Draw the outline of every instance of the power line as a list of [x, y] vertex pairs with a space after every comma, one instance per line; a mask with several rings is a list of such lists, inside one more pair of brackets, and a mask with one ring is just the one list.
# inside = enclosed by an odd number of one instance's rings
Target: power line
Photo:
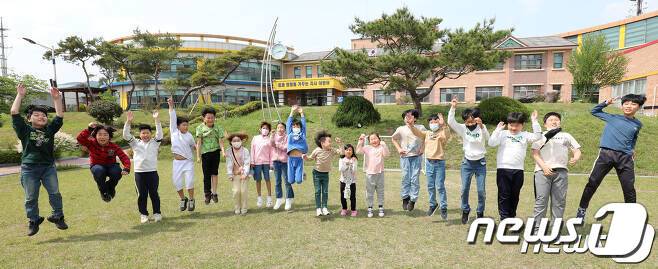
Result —
[[3, 76], [7, 76], [7, 60], [5, 52], [5, 47], [6, 49], [5, 42], [5, 31], [9, 30], [8, 28], [4, 28], [3, 19], [4, 18], [0, 17], [0, 75]]

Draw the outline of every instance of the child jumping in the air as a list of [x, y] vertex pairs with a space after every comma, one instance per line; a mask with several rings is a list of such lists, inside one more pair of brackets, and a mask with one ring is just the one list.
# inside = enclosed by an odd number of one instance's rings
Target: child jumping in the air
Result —
[[48, 221], [55, 224], [58, 229], [64, 230], [69, 227], [64, 220], [62, 197], [60, 193], [54, 154], [54, 136], [62, 126], [64, 113], [62, 102], [62, 95], [57, 88], [51, 88], [50, 93], [52, 97], [56, 115], [50, 124], [48, 122], [47, 111], [46, 107], [34, 106], [29, 107], [27, 111], [28, 125], [20, 115], [20, 108], [22, 100], [27, 95], [27, 90], [21, 83], [16, 88], [17, 94], [10, 110], [15, 132], [22, 145], [21, 166], [21, 183], [25, 196], [24, 204], [27, 217], [29, 219], [27, 236], [32, 236], [39, 232], [39, 226], [45, 219], [39, 215], [38, 199], [40, 186], [43, 185], [47, 192], [53, 215], [47, 217]]
[[[553, 219], [563, 217], [566, 201], [568, 182], [568, 165], [573, 165], [579, 160], [581, 155], [580, 146], [576, 140], [568, 133], [562, 132], [561, 123], [561, 115], [556, 112], [549, 112], [543, 117], [544, 126], [547, 130], [541, 139], [532, 144], [532, 153], [536, 163], [534, 173], [535, 204], [534, 209], [535, 227], [539, 227], [539, 220], [545, 217], [548, 207], [549, 197], [551, 202], [551, 214]], [[569, 159], [569, 150], [573, 151], [573, 158]]]
[[286, 132], [286, 124], [281, 122], [277, 123], [277, 129], [271, 141], [273, 145], [272, 162], [274, 170], [275, 180], [275, 191], [277, 199], [273, 208], [274, 210], [278, 210], [283, 203], [283, 197], [282, 182], [285, 186], [286, 192], [285, 206], [285, 210], [290, 210], [291, 208], [294, 197], [294, 192], [291, 183], [287, 181], [288, 171], [288, 154], [287, 156], [288, 138]]
[[219, 168], [220, 156], [225, 153], [223, 140], [224, 134], [224, 129], [214, 122], [216, 113], [215, 108], [209, 107], [203, 109], [201, 113], [203, 119], [203, 123], [198, 125], [196, 129], [197, 162], [202, 162], [203, 181], [205, 200], [204, 201], [207, 206], [211, 200], [215, 203], [218, 203], [217, 184], [217, 177]]
[[374, 193], [377, 192], [379, 213], [379, 217], [384, 217], [384, 158], [390, 155], [388, 147], [380, 138], [378, 133], [371, 133], [368, 140], [371, 144], [364, 146], [366, 135], [361, 133], [357, 147], [356, 152], [360, 154], [363, 153], [365, 157], [364, 161], [366, 165], [366, 193], [368, 210], [367, 215], [369, 218], [373, 217], [373, 213]]
[[158, 222], [162, 220], [160, 208], [160, 199], [158, 191], [159, 183], [159, 177], [157, 170], [159, 148], [163, 137], [163, 132], [159, 117], [159, 113], [157, 110], [152, 113], [156, 126], [156, 130], [155, 139], [152, 139], [152, 130], [151, 125], [139, 124], [139, 138], [137, 141], [131, 133], [131, 124], [133, 120], [133, 114], [131, 110], [126, 113], [127, 117], [123, 129], [123, 137], [129, 144], [133, 151], [133, 156], [135, 176], [135, 183], [138, 193], [138, 198], [137, 202], [140, 215], [140, 222], [143, 224], [149, 221], [147, 206], [147, 200], [150, 196], [153, 210], [153, 217], [154, 221]]
[[256, 182], [256, 187], [258, 196], [257, 199], [257, 207], [260, 208], [263, 204], [263, 200], [261, 194], [261, 180], [264, 179], [265, 181], [268, 193], [266, 204], [267, 209], [268, 208], [272, 207], [270, 172], [269, 172], [273, 159], [273, 152], [272, 139], [270, 135], [271, 128], [271, 124], [267, 122], [261, 122], [259, 130], [259, 135], [254, 136], [251, 142], [251, 166], [254, 172], [253, 177]]
[[646, 100], [645, 96], [633, 94], [629, 94], [621, 97], [621, 109], [624, 115], [610, 114], [602, 110], [609, 105], [615, 102], [616, 98], [609, 99], [604, 102], [599, 104], [592, 109], [591, 114], [606, 122], [606, 124], [600, 139], [599, 154], [582, 194], [579, 207], [577, 213], [577, 218], [584, 218], [591, 199], [603, 179], [612, 168], [615, 168], [617, 174], [621, 184], [625, 203], [636, 203], [636, 191], [634, 187], [635, 178], [634, 167], [634, 162], [636, 153], [635, 148], [639, 133], [643, 125], [635, 116], [636, 112], [642, 107]]
[[[507, 123], [501, 122], [497, 126], [496, 130], [492, 133], [488, 143], [492, 147], [499, 147], [497, 154], [497, 172], [496, 176], [498, 189], [498, 203], [500, 220], [516, 217], [516, 212], [519, 200], [520, 191], [523, 185], [524, 179], [524, 162], [527, 149], [527, 145], [532, 143], [542, 138], [541, 128], [537, 120], [538, 113], [535, 109], [531, 116], [533, 133], [523, 131], [523, 127], [527, 117], [522, 112], [510, 112], [507, 118]], [[507, 125], [507, 130], [502, 129]]]
[[339, 161], [339, 170], [341, 174], [339, 179], [340, 183], [340, 199], [342, 207], [340, 214], [342, 216], [347, 216], [347, 200], [349, 197], [350, 203], [350, 209], [352, 218], [358, 215], [356, 208], [356, 181], [357, 159], [354, 147], [350, 144], [344, 145], [344, 153]]
[[414, 126], [422, 131], [426, 131], [425, 127], [421, 125], [416, 125], [416, 121], [419, 116], [419, 112], [414, 109], [403, 111], [402, 115], [405, 125], [398, 127], [392, 137], [392, 142], [400, 156], [400, 163], [402, 178], [401, 183], [400, 194], [402, 201], [402, 206], [403, 210], [413, 211], [419, 194], [419, 179], [421, 168], [421, 163], [423, 151], [423, 142], [411, 132], [410, 126]]
[[[427, 186], [429, 194], [429, 207], [427, 215], [432, 216], [438, 207], [440, 208], [441, 218], [447, 220], [447, 199], [445, 187], [445, 163], [444, 156], [445, 148], [449, 134], [449, 130], [443, 118], [442, 114], [438, 113], [437, 115], [432, 115], [428, 118], [430, 131], [421, 131], [412, 125], [410, 127], [414, 134], [418, 137], [424, 140], [424, 151], [426, 159], [426, 173], [428, 181]], [[439, 197], [439, 204], [437, 204], [436, 193], [438, 189]]]
[[486, 179], [486, 161], [485, 157], [486, 151], [486, 144], [489, 137], [489, 132], [480, 117], [480, 112], [478, 108], [467, 108], [462, 113], [463, 124], [459, 124], [455, 119], [455, 114], [457, 103], [457, 99], [451, 100], [451, 107], [448, 114], [448, 124], [462, 139], [464, 157], [461, 163], [461, 196], [462, 224], [466, 224], [470, 213], [469, 196], [471, 181], [473, 176], [475, 176], [478, 196], [478, 205], [476, 211], [478, 218], [483, 218], [485, 209], [486, 195], [485, 181]]
[[303, 155], [304, 160], [316, 160], [313, 172], [313, 179], [315, 191], [316, 216], [327, 215], [331, 214], [328, 208], [328, 195], [329, 173], [331, 169], [331, 164], [335, 156], [344, 154], [340, 138], [335, 138], [336, 142], [340, 147], [336, 149], [332, 148], [331, 135], [325, 131], [321, 131], [316, 136], [315, 142], [317, 146], [310, 155]]
[[[187, 118], [176, 116], [173, 100], [169, 97], [168, 101], [169, 111], [171, 146], [171, 150], [173, 155], [172, 176], [174, 186], [180, 198], [180, 203], [179, 205], [180, 211], [195, 211], [194, 188], [194, 151], [196, 148], [194, 138], [189, 131], [189, 123]], [[184, 188], [188, 190], [189, 200], [184, 193]]]
[[[288, 160], [288, 176], [287, 180], [291, 184], [295, 183], [300, 184], [304, 181], [303, 177], [304, 173], [303, 168], [303, 160], [302, 156], [307, 153], [308, 149], [306, 138], [306, 120], [302, 108], [298, 106], [292, 106], [290, 115], [287, 120], [287, 131], [288, 138], [287, 153], [289, 157]], [[295, 112], [299, 113], [301, 117], [300, 121], [292, 120]]]
[[[85, 147], [89, 153], [90, 169], [101, 195], [102, 201], [109, 202], [116, 196], [116, 186], [123, 175], [129, 174], [131, 165], [130, 159], [122, 149], [121, 147], [110, 141], [113, 137], [114, 128], [93, 122], [88, 125], [88, 128], [82, 131], [78, 134], [77, 139], [80, 145]], [[123, 170], [119, 165], [116, 160], [117, 155], [123, 165]]]
[[248, 191], [247, 187], [250, 170], [250, 159], [249, 150], [244, 147], [243, 145], [249, 137], [245, 134], [230, 134], [227, 138], [231, 145], [230, 149], [227, 154], [227, 158], [226, 162], [227, 166], [227, 172], [229, 179], [232, 183], [232, 193], [234, 200], [234, 212], [236, 215], [241, 214], [243, 215], [247, 213], [247, 195]]

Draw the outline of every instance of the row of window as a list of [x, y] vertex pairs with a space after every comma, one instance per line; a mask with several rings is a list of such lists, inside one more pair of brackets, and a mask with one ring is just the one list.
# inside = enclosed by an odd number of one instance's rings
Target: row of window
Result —
[[[306, 65], [305, 67], [304, 65], [305, 71], [305, 78], [312, 78], [313, 76], [313, 66], [311, 65]], [[301, 78], [301, 71], [302, 67], [300, 66], [294, 66], [293, 68], [294, 78]], [[316, 65], [317, 77], [324, 77], [323, 73], [322, 73], [320, 65]]]
[[[540, 54], [526, 54], [514, 55], [515, 63], [514, 70], [528, 70], [543, 69], [543, 54], [539, 53]], [[563, 64], [564, 60], [564, 56], [563, 52], [554, 52], [553, 55], [553, 69], [561, 69], [565, 66]]]

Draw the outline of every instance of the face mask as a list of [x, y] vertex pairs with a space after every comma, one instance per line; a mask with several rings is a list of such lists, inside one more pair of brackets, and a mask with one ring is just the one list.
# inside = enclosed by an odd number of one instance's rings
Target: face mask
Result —
[[240, 148], [242, 144], [242, 142], [240, 141], [236, 142], [231, 142], [231, 145], [235, 148]]
[[302, 129], [298, 128], [294, 127], [296, 128], [292, 128], [294, 134], [298, 134], [302, 131], [300, 130]]
[[265, 128], [264, 128], [262, 129], [261, 130], [261, 135], [265, 136], [269, 134], [269, 130]]
[[437, 131], [439, 128], [439, 124], [430, 123], [429, 126], [432, 131]]
[[477, 128], [477, 124], [472, 124], [474, 125], [466, 125], [467, 128], [471, 131], [475, 130]]

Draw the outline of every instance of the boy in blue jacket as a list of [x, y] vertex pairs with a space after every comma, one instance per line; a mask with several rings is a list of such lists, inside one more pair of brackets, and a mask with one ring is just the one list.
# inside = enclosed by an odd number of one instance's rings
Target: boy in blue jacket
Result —
[[[287, 153], [289, 157], [288, 162], [288, 175], [287, 179], [290, 184], [295, 184], [293, 183], [301, 184], [303, 181], [303, 160], [302, 156], [307, 153], [308, 149], [306, 138], [306, 120], [302, 108], [296, 105], [291, 108], [291, 112], [287, 120], [287, 124], [286, 125], [288, 137]], [[301, 117], [301, 121], [292, 120], [295, 112], [299, 113]]]
[[635, 177], [634, 170], [634, 159], [635, 153], [634, 149], [642, 124], [635, 116], [636, 112], [642, 107], [646, 100], [645, 96], [633, 94], [629, 94], [622, 97], [621, 104], [623, 115], [611, 114], [602, 111], [603, 109], [614, 102], [618, 98], [613, 98], [597, 105], [592, 109], [591, 114], [606, 122], [600, 141], [599, 154], [583, 192], [577, 214], [577, 218], [584, 218], [586, 210], [593, 195], [603, 179], [612, 168], [615, 168], [622, 187], [622, 189], [625, 203], [636, 203], [636, 192], [634, 186]]

